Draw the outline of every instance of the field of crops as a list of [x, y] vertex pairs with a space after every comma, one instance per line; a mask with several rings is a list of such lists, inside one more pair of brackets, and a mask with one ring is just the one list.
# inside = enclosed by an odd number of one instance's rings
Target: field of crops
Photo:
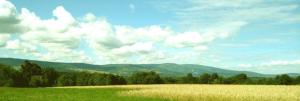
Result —
[[87, 101], [95, 100], [100, 101], [300, 101], [300, 86], [264, 85], [127, 85], [123, 86], [83, 86], [69, 87], [47, 88], [0, 88], [0, 101], [19, 101], [44, 100], [55, 101], [59, 100], [74, 101], [74, 100]]
[[154, 85], [152, 86], [142, 86], [138, 87], [143, 89], [136, 90], [132, 90], [125, 92], [121, 93], [124, 95], [133, 96], [133, 95], [138, 96], [144, 96], [158, 98], [162, 98], [179, 101], [300, 101], [300, 86], [281, 86], [259, 85]]

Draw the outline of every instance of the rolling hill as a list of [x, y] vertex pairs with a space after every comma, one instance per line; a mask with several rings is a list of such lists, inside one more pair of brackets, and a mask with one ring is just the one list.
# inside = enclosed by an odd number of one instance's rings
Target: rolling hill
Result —
[[[262, 77], [271, 76], [273, 75], [269, 75], [252, 72], [246, 71], [241, 71], [227, 70], [209, 66], [190, 64], [176, 64], [172, 63], [156, 64], [114, 64], [100, 65], [96, 65], [81, 63], [69, 63], [51, 62], [43, 61], [29, 60], [32, 62], [36, 63], [41, 66], [47, 68], [49, 67], [54, 68], [59, 71], [80, 71], [99, 72], [112, 73], [121, 75], [126, 76], [138, 71], [154, 71], [159, 73], [160, 75], [165, 76], [182, 76], [187, 74], [188, 73], [192, 73], [195, 75], [199, 75], [203, 73], [217, 73], [224, 76], [230, 76], [242, 73], [244, 73], [251, 77]], [[15, 68], [19, 68], [21, 64], [25, 61], [24, 59], [6, 58], [0, 58], [0, 64], [3, 64], [11, 66]]]

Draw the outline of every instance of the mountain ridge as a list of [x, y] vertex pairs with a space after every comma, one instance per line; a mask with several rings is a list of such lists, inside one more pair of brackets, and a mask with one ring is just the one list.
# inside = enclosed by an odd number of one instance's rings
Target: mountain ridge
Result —
[[[76, 63], [58, 62], [54, 62], [35, 60], [24, 59], [10, 58], [0, 58], [0, 64], [8, 65], [17, 68], [26, 60], [28, 60], [38, 64], [39, 65], [46, 68], [50, 67], [55, 69], [59, 71], [80, 71], [99, 72], [103, 72], [116, 74], [124, 76], [128, 76], [135, 72], [140, 71], [153, 71], [157, 72], [163, 76], [183, 76], [187, 74], [188, 73], [192, 73], [196, 76], [197, 76], [204, 73], [217, 73], [223, 76], [231, 76], [236, 75], [242, 73], [244, 73], [251, 77], [271, 77], [275, 75], [267, 74], [263, 74], [254, 72], [246, 71], [240, 71], [223, 69], [211, 66], [200, 65], [194, 64], [180, 64], [172, 63], [150, 64], [111, 64], [99, 65], [83, 63]], [[300, 74], [295, 73], [291, 73], [293, 77], [294, 76], [300, 75]]]

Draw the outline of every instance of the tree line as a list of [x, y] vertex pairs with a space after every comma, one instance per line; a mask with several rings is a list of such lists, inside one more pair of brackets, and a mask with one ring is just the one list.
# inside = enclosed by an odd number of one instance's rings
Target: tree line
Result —
[[52, 68], [42, 68], [38, 65], [34, 63], [27, 61], [26, 61], [20, 66], [22, 67], [18, 70], [14, 69], [8, 66], [2, 65], [0, 63], [0, 86], [24, 87], [40, 87], [61, 86], [77, 86], [98, 85], [106, 85], [127, 84], [126, 79], [125, 81], [124, 77], [112, 74], [102, 73], [77, 72], [59, 72]]
[[233, 76], [229, 77], [225, 77], [220, 75], [216, 73], [209, 74], [205, 73], [195, 77], [192, 73], [188, 73], [186, 76], [180, 77], [162, 77], [157, 73], [153, 71], [147, 72], [137, 72], [127, 77], [122, 76], [108, 73], [102, 73], [80, 72], [59, 72], [52, 68], [43, 68], [36, 64], [29, 61], [24, 61], [20, 69], [15, 69], [11, 67], [4, 65], [0, 65], [0, 86], [25, 87], [40, 87], [63, 86], [77, 86], [100, 85], [114, 85], [137, 84], [262, 84], [279, 85], [283, 85], [300, 84], [300, 76], [293, 78], [286, 74], [278, 75], [273, 78], [259, 77], [261, 78], [253, 78], [249, 77], [245, 74], [240, 74]]
[[169, 81], [169, 83], [178, 83], [201, 84], [251, 84], [256, 85], [254, 84], [267, 85], [291, 85], [300, 84], [300, 76], [294, 77], [295, 78], [288, 76], [290, 75], [284, 74], [278, 75], [274, 77], [249, 77], [245, 74], [238, 74], [234, 76], [228, 77], [221, 76], [216, 73], [212, 73], [212, 74], [205, 73], [201, 75], [197, 76], [194, 76], [190, 73], [189, 72], [186, 76], [179, 78], [176, 80], [168, 78], [165, 79], [165, 81]]

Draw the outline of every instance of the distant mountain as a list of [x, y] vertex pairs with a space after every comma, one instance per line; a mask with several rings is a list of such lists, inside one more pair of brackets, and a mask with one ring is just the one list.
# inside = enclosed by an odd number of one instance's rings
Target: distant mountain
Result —
[[[41, 66], [47, 68], [49, 67], [54, 68], [59, 71], [81, 71], [98, 72], [102, 72], [118, 74], [120, 75], [127, 76], [135, 72], [140, 71], [154, 71], [159, 73], [160, 75], [165, 76], [182, 76], [187, 74], [188, 73], [192, 73], [195, 75], [199, 75], [203, 73], [217, 73], [224, 76], [230, 76], [242, 73], [244, 73], [251, 77], [259, 77], [274, 76], [272, 75], [262, 74], [253, 72], [245, 71], [241, 71], [227, 70], [214, 67], [200, 65], [190, 64], [176, 64], [172, 63], [156, 64], [114, 64], [100, 65], [96, 65], [81, 63], [71, 63], [49, 62], [43, 61], [29, 60], [32, 62], [36, 63]], [[0, 58], [0, 64], [3, 64], [11, 66], [15, 68], [19, 68], [21, 64], [26, 60], [24, 59], [4, 58]], [[298, 75], [300, 74], [293, 74], [293, 76]]]

